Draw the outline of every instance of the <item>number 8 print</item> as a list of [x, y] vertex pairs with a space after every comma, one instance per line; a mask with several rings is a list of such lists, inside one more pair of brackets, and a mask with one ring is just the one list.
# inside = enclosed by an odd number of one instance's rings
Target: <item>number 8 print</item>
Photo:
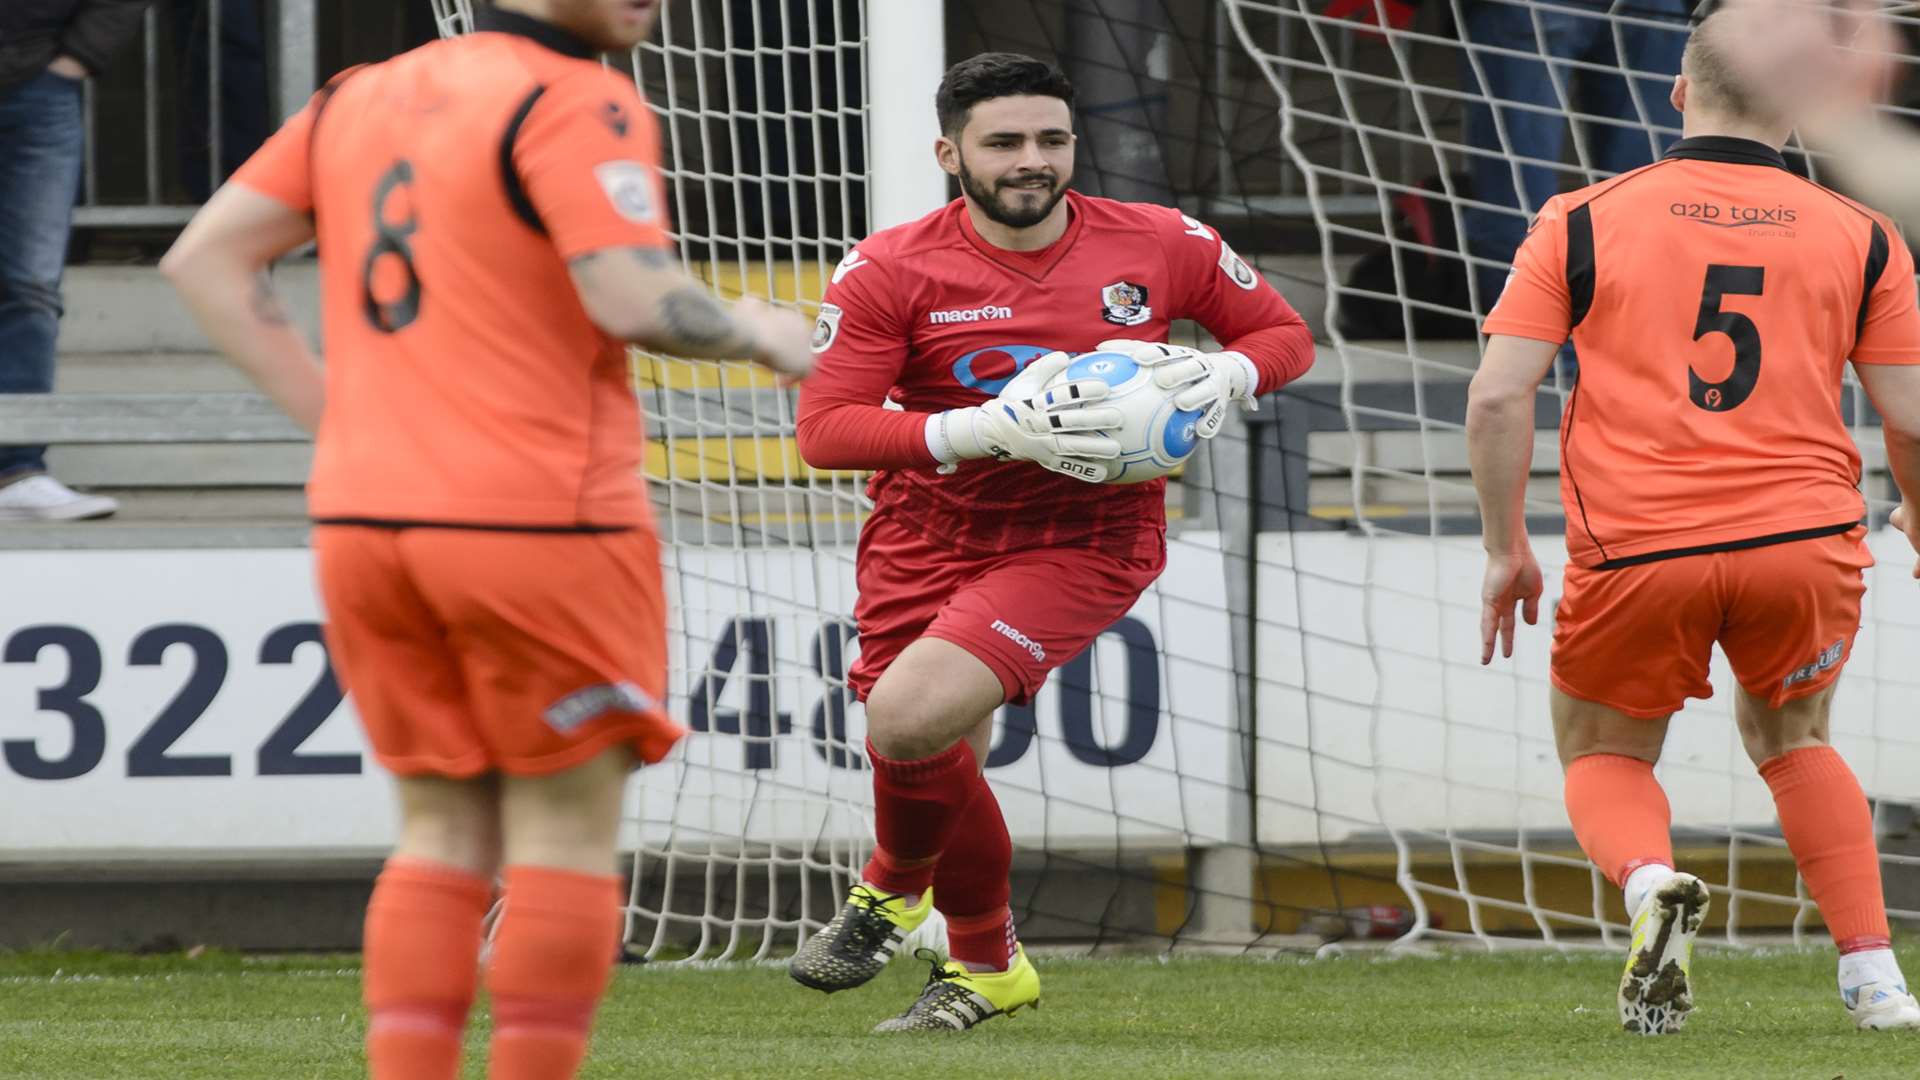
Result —
[[[401, 158], [382, 176], [375, 189], [371, 207], [375, 231], [375, 242], [368, 254], [363, 269], [363, 304], [367, 319], [379, 331], [391, 334], [403, 329], [418, 318], [422, 297], [422, 285], [415, 267], [409, 241], [420, 226], [412, 204], [410, 186], [414, 177], [411, 162]], [[397, 258], [406, 275], [406, 291], [398, 301], [383, 301], [376, 295], [374, 278], [381, 260], [385, 255]], [[389, 203], [398, 188], [406, 217], [398, 222], [388, 220]]]

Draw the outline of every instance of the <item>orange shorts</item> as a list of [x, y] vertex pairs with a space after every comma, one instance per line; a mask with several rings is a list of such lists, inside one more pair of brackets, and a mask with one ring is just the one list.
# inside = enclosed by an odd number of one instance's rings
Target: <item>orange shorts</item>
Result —
[[1719, 641], [1741, 686], [1773, 707], [1820, 691], [1838, 679], [1859, 629], [1865, 570], [1874, 564], [1861, 527], [1843, 534], [1747, 549], [1666, 559], [1607, 571], [1566, 567], [1564, 593], [1556, 609], [1551, 665], [1551, 681], [1565, 694], [1650, 720], [1677, 712], [1688, 697], [1709, 698], [1713, 691], [1707, 677], [1712, 645]]
[[378, 761], [394, 774], [466, 777], [493, 771], [539, 776], [579, 765], [614, 745], [627, 743], [643, 762], [658, 761], [685, 732], [666, 715], [666, 619], [657, 540], [649, 530], [553, 534], [416, 527], [321, 525], [312, 532], [328, 647], [343, 688], [350, 694]]

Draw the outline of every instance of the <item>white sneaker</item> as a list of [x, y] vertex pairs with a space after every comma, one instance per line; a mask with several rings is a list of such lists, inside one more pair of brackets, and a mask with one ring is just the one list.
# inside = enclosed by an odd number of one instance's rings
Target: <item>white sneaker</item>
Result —
[[1876, 981], [1841, 991], [1843, 1003], [1858, 1029], [1865, 1030], [1920, 1029], [1920, 1005], [1903, 984]]
[[1621, 980], [1617, 1001], [1622, 1027], [1627, 1031], [1648, 1036], [1679, 1032], [1693, 1006], [1690, 987], [1690, 963], [1693, 944], [1710, 903], [1706, 885], [1693, 875], [1678, 872], [1647, 896], [1633, 917], [1631, 950]]
[[114, 514], [119, 508], [117, 500], [103, 496], [82, 494], [72, 490], [50, 475], [35, 474], [0, 487], [0, 521], [68, 521], [104, 517]]

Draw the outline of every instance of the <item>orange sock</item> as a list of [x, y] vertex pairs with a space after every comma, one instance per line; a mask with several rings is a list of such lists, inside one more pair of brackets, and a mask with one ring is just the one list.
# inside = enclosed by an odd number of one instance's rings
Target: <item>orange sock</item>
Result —
[[453, 1080], [459, 1072], [462, 1034], [476, 989], [482, 922], [492, 897], [489, 881], [459, 868], [417, 859], [389, 859], [376, 883], [365, 920], [363, 994], [370, 1017], [366, 1045], [373, 1080]]
[[490, 1048], [489, 1080], [566, 1080], [574, 1076], [585, 1055], [594, 1012], [608, 984], [621, 933], [621, 878], [539, 867], [517, 866], [506, 869], [506, 904], [493, 945], [486, 981], [491, 996], [494, 1024]]
[[1576, 758], [1565, 770], [1564, 802], [1577, 839], [1583, 851], [1616, 886], [1624, 887], [1627, 877], [1638, 867], [1653, 864], [1672, 866], [1671, 808], [1649, 762], [1620, 755], [1597, 754]]
[[1837, 946], [1842, 953], [1890, 947], [1890, 936], [1870, 808], [1853, 772], [1832, 747], [1824, 746], [1792, 750], [1762, 763], [1759, 770], [1773, 794], [1784, 837]]

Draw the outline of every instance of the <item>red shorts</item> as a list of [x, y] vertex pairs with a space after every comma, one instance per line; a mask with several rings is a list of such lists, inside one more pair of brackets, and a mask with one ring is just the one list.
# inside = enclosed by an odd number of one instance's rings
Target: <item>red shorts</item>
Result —
[[1713, 693], [1707, 678], [1712, 644], [1719, 641], [1741, 686], [1773, 707], [1820, 691], [1838, 679], [1859, 628], [1865, 570], [1874, 564], [1858, 528], [1843, 534], [1741, 550], [1682, 557], [1611, 570], [1566, 567], [1564, 593], [1556, 610], [1551, 666], [1552, 683], [1569, 696], [1605, 705], [1632, 716], [1651, 719], [1677, 712], [1688, 697], [1709, 698]]
[[1028, 704], [1052, 670], [1067, 663], [1130, 610], [1142, 592], [1157, 579], [1165, 565], [1164, 547], [1151, 561], [1115, 558], [1087, 548], [1042, 548], [981, 557], [958, 554], [938, 545], [881, 511], [872, 516], [861, 533], [856, 561], [859, 655], [848, 674], [848, 683], [863, 701], [880, 675], [907, 646], [924, 635], [952, 642], [984, 662], [999, 677], [1009, 703]]
[[666, 621], [657, 539], [645, 528], [611, 533], [536, 534], [498, 531], [322, 525], [313, 532], [328, 649], [342, 686], [351, 695], [376, 757], [391, 773], [466, 777], [494, 771], [541, 776], [580, 764], [623, 742], [644, 762], [658, 761], [685, 731], [666, 716]]

